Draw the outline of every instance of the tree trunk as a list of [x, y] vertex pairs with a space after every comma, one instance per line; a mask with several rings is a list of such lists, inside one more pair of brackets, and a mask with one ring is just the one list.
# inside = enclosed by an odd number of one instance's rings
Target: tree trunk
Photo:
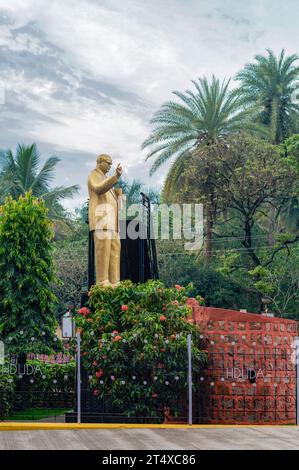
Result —
[[271, 119], [270, 123], [271, 135], [271, 140], [273, 144], [278, 144], [279, 142], [278, 129], [278, 98], [276, 97], [272, 99], [271, 106]]
[[[245, 235], [244, 241], [242, 243], [245, 248], [255, 267], [259, 266], [261, 264], [259, 258], [256, 254], [252, 245], [252, 222], [250, 219], [246, 218], [244, 227]], [[261, 302], [262, 295], [259, 293], [257, 293], [257, 302], [259, 310], [259, 313], [262, 313], [262, 300]], [[255, 277], [255, 281], [258, 281], [260, 279], [260, 275], [258, 273]]]
[[259, 259], [252, 246], [252, 222], [250, 219], [246, 218], [244, 228], [245, 235], [244, 239], [242, 243], [245, 248], [246, 248], [247, 252], [253, 263], [255, 268], [261, 264]]
[[213, 215], [213, 213], [210, 207], [208, 207], [206, 221], [206, 241], [205, 258], [205, 262], [207, 265], [210, 261], [212, 257], [212, 248], [213, 250], [212, 241], [212, 232], [214, 220]]

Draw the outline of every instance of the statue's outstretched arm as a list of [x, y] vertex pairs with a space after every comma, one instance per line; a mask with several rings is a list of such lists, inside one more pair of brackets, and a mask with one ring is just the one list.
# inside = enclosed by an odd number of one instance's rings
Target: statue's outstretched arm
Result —
[[94, 175], [90, 175], [88, 181], [90, 188], [98, 194], [102, 194], [108, 191], [118, 182], [118, 178], [116, 174], [110, 177], [104, 179], [100, 182], [96, 181], [96, 179]]

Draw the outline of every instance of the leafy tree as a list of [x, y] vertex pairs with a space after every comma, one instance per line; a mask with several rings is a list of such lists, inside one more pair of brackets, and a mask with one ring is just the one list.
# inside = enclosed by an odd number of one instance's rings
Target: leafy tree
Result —
[[253, 279], [255, 289], [263, 295], [268, 297], [271, 302], [270, 307], [276, 314], [290, 318], [298, 319], [299, 295], [299, 272], [298, 253], [294, 250], [288, 253], [282, 252], [278, 254], [271, 265], [265, 268], [266, 267], [259, 266], [249, 272]]
[[274, 143], [281, 143], [285, 138], [298, 129], [299, 106], [295, 101], [295, 96], [299, 89], [299, 66], [295, 65], [298, 59], [297, 55], [286, 56], [283, 49], [277, 58], [271, 50], [267, 49], [267, 56], [261, 55], [255, 55], [255, 63], [249, 63], [237, 74], [236, 79], [241, 82], [240, 90], [245, 102], [250, 107], [257, 111], [257, 120], [269, 128], [270, 140]]
[[159, 268], [159, 274], [162, 281], [168, 286], [174, 285], [174, 283], [185, 285], [192, 283], [193, 286], [192, 295], [199, 295], [204, 298], [206, 306], [210, 306], [222, 308], [234, 309], [238, 310], [242, 308], [255, 313], [259, 307], [258, 302], [258, 297], [254, 288], [248, 285], [240, 279], [235, 279], [226, 273], [225, 275], [218, 271], [219, 264], [214, 260], [206, 267], [200, 258], [183, 250], [178, 240], [174, 241], [158, 241], [157, 245]]
[[[277, 215], [278, 223], [286, 227], [288, 231], [295, 233], [299, 230], [299, 208], [298, 187], [298, 178], [296, 179], [297, 191], [289, 196], [278, 209]], [[283, 142], [281, 146], [282, 153], [285, 157], [291, 168], [296, 170], [298, 176], [299, 174], [299, 134], [295, 134], [290, 137]]]
[[31, 352], [51, 353], [57, 344], [55, 333], [56, 323], [55, 314], [56, 298], [52, 290], [52, 283], [56, 282], [53, 266], [51, 241], [53, 237], [52, 224], [48, 218], [44, 203], [28, 193], [14, 201], [10, 196], [1, 208], [0, 225], [0, 338], [5, 341], [6, 350], [22, 355]]
[[80, 305], [82, 292], [87, 291], [88, 279], [88, 232], [85, 237], [85, 238], [74, 240], [69, 236], [66, 240], [59, 241], [55, 243], [53, 254], [57, 275], [60, 283], [54, 286], [54, 291], [58, 299], [58, 309], [59, 313], [64, 313], [69, 305], [75, 306]]
[[[288, 233], [282, 229], [276, 233], [272, 233], [273, 241], [270, 246], [266, 240], [268, 235], [265, 229], [265, 222], [272, 206], [277, 207], [290, 196], [296, 177], [296, 171], [291, 169], [286, 159], [281, 154], [277, 147], [259, 139], [244, 135], [230, 137], [226, 143], [218, 143], [196, 151], [188, 168], [182, 176], [180, 182], [181, 190], [178, 196], [183, 200], [189, 200], [205, 202], [205, 198], [209, 198], [207, 180], [209, 173], [213, 173], [213, 185], [211, 189], [215, 195], [217, 208], [222, 214], [214, 228], [213, 234], [217, 239], [218, 244], [213, 263], [219, 264], [216, 269], [251, 291], [258, 292], [253, 283], [259, 281], [259, 273], [254, 280], [248, 275], [248, 271], [258, 267], [269, 268], [280, 252], [288, 253], [299, 240], [299, 233]], [[206, 166], [208, 170], [204, 172], [200, 171]], [[226, 242], [229, 240], [231, 246], [228, 248]], [[223, 239], [223, 245], [219, 244]]]
[[283, 142], [281, 146], [283, 154], [287, 159], [291, 166], [295, 168], [299, 173], [299, 134], [294, 134], [288, 138]]
[[1, 199], [3, 203], [5, 196], [10, 196], [15, 199], [29, 191], [36, 197], [41, 198], [45, 201], [45, 204], [49, 211], [49, 217], [56, 220], [66, 218], [66, 214], [60, 203], [63, 199], [71, 197], [78, 191], [79, 187], [75, 185], [68, 187], [58, 186], [51, 189], [50, 184], [54, 177], [55, 168], [60, 159], [54, 156], [47, 159], [45, 163], [41, 166], [41, 161], [36, 145], [33, 144], [28, 146], [18, 144], [15, 156], [11, 150], [1, 153], [0, 158], [0, 167]]
[[214, 174], [213, 189], [219, 207], [229, 209], [238, 216], [239, 224], [236, 228], [237, 232], [229, 233], [230, 237], [239, 239], [247, 258], [246, 265], [249, 261], [252, 266], [269, 265], [279, 251], [295, 243], [299, 239], [299, 235], [281, 234], [277, 239], [277, 243], [268, 257], [264, 255], [259, 256], [258, 248], [255, 244], [253, 229], [260, 221], [266, 218], [269, 208], [278, 204], [289, 195], [296, 176], [280, 153], [277, 147], [266, 142], [251, 136], [231, 136], [228, 142], [215, 144], [204, 150], [202, 148], [195, 152], [190, 167], [185, 173], [182, 194], [187, 197], [192, 197], [204, 201], [208, 197], [205, 193], [207, 189], [207, 172], [202, 172], [203, 161]]

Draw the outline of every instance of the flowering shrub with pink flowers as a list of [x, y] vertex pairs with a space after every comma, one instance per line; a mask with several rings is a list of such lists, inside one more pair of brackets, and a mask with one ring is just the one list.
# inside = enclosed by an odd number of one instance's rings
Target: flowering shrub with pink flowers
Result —
[[76, 316], [77, 326], [81, 331], [82, 362], [89, 375], [89, 383], [94, 395], [112, 409], [117, 409], [128, 415], [135, 416], [161, 416], [165, 407], [169, 407], [174, 415], [179, 413], [178, 402], [186, 396], [187, 376], [187, 334], [192, 333], [192, 348], [193, 370], [199, 372], [206, 360], [206, 353], [202, 348], [199, 327], [188, 320], [192, 319], [192, 308], [186, 304], [193, 286], [184, 287], [177, 285], [172, 288], [166, 288], [160, 281], [149, 281], [143, 284], [134, 284], [130, 281], [123, 281], [115, 288], [105, 288], [94, 286], [89, 293], [89, 305], [79, 310]]

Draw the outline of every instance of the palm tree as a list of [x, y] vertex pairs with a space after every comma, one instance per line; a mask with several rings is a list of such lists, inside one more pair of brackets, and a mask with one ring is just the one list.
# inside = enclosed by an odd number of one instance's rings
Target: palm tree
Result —
[[65, 218], [65, 212], [63, 207], [60, 202], [63, 199], [71, 197], [79, 190], [78, 184], [69, 187], [59, 186], [51, 188], [50, 184], [54, 177], [55, 168], [60, 158], [53, 156], [47, 159], [41, 168], [40, 156], [34, 143], [30, 146], [18, 145], [15, 156], [11, 150], [1, 152], [0, 157], [0, 179], [1, 189], [0, 202], [3, 202], [4, 198], [10, 195], [15, 199], [29, 191], [36, 197], [44, 199], [46, 206], [49, 211], [49, 217], [56, 220]]
[[145, 159], [157, 157], [151, 169], [151, 175], [164, 163], [172, 157], [179, 158], [190, 153], [200, 145], [214, 143], [230, 134], [243, 128], [245, 123], [249, 126], [248, 117], [248, 112], [244, 110], [241, 96], [239, 92], [229, 90], [230, 79], [221, 83], [213, 76], [210, 84], [206, 78], [201, 78], [196, 81], [192, 81], [196, 91], [187, 90], [183, 93], [178, 91], [173, 92], [183, 103], [171, 101], [165, 102], [150, 121], [155, 127], [143, 144], [142, 148], [153, 147]]
[[[255, 130], [260, 127], [250, 122], [248, 110], [244, 109], [241, 95], [238, 90], [230, 91], [229, 86], [230, 80], [221, 82], [213, 76], [210, 84], [206, 78], [201, 78], [196, 81], [192, 81], [196, 91], [187, 90], [183, 93], [175, 90], [173, 94], [180, 98], [181, 102], [169, 101], [163, 104], [151, 120], [154, 127], [150, 135], [143, 144], [143, 148], [151, 148], [146, 158], [149, 159], [155, 157], [155, 161], [151, 169], [151, 175], [163, 164], [175, 156], [175, 161], [167, 177], [163, 193], [165, 198], [171, 198], [177, 190], [179, 178], [195, 150], [200, 146], [212, 144], [225, 139], [227, 135], [245, 128]], [[212, 251], [212, 231], [214, 215], [214, 204], [207, 204], [206, 209], [206, 260], [210, 258]]]
[[145, 187], [143, 183], [138, 180], [132, 179], [134, 180], [130, 183], [121, 179], [118, 186], [122, 188], [124, 194], [126, 195], [126, 203], [128, 207], [133, 204], [137, 204], [141, 202], [141, 198], [140, 194], [142, 190], [149, 198], [152, 204], [159, 204], [159, 193], [153, 188], [149, 187]]
[[259, 55], [255, 56], [255, 63], [249, 63], [245, 65], [244, 69], [239, 72], [235, 78], [241, 82], [240, 89], [244, 98], [244, 102], [256, 112], [257, 121], [269, 128], [270, 138], [271, 142], [276, 143], [280, 143], [286, 137], [298, 129], [299, 107], [295, 102], [296, 94], [299, 89], [299, 67], [294, 64], [299, 58], [297, 55], [286, 56], [284, 48], [277, 58], [272, 51], [267, 49], [267, 56]]

